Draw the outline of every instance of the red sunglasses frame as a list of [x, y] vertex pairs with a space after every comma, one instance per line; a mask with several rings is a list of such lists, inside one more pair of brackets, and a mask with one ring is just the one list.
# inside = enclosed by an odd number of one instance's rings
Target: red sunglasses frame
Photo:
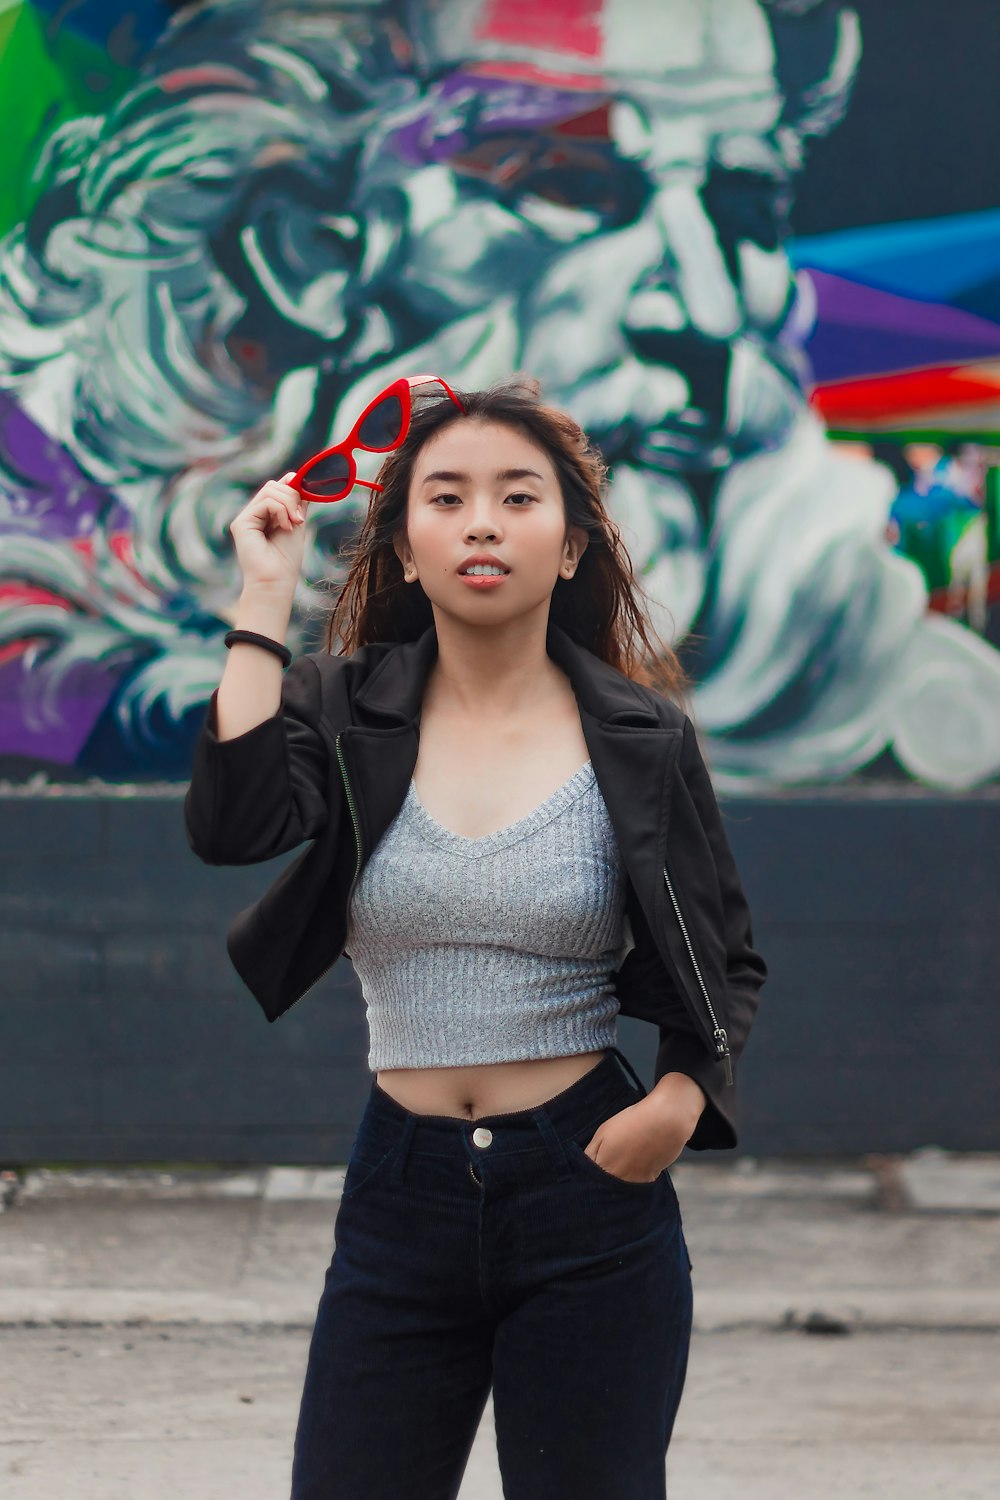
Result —
[[[366, 452], [388, 453], [402, 446], [409, 432], [412, 409], [412, 387], [433, 382], [441, 385], [461, 412], [466, 410], [453, 390], [441, 377], [431, 374], [421, 374], [397, 379], [372, 399], [361, 413], [347, 437], [341, 442], [325, 449], [309, 458], [288, 482], [303, 498], [315, 503], [334, 503], [346, 497], [357, 483], [375, 491], [384, 491], [384, 485], [358, 478], [354, 450], [359, 448]], [[402, 417], [400, 434], [395, 441], [383, 448], [372, 447], [360, 441], [359, 434], [369, 416], [384, 400], [394, 396], [400, 400]], [[344, 455], [348, 464], [348, 474], [343, 491], [335, 495], [315, 493], [307, 488], [307, 476], [319, 463], [335, 454]]]

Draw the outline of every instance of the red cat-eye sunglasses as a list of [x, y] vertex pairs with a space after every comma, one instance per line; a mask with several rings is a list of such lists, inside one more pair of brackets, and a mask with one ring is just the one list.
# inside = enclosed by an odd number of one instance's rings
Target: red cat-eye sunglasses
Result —
[[359, 448], [370, 452], [385, 453], [401, 447], [408, 433], [411, 419], [413, 387], [428, 383], [440, 384], [461, 412], [466, 411], [458, 397], [442, 378], [430, 373], [399, 378], [372, 399], [360, 415], [350, 433], [343, 441], [312, 456], [298, 470], [288, 484], [307, 500], [328, 503], [343, 499], [357, 483], [379, 492], [385, 487], [374, 482], [358, 478], [354, 450]]

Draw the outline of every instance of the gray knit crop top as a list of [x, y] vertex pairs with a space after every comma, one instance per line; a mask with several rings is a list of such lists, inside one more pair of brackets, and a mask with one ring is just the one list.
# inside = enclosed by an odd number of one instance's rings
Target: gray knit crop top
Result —
[[353, 892], [346, 947], [362, 986], [370, 1037], [369, 1070], [481, 1064], [583, 1053], [616, 1045], [618, 1002], [611, 977], [630, 945], [625, 915], [625, 874], [612, 825], [589, 760], [546, 800], [517, 822], [483, 837], [467, 838], [443, 827], [424, 809], [412, 780], [401, 809], [368, 858]]

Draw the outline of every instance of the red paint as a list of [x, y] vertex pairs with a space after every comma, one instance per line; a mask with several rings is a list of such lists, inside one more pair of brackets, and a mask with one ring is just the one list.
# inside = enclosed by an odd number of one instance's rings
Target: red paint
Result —
[[47, 590], [31, 585], [14, 582], [0, 584], [0, 603], [22, 606], [33, 605], [53, 605], [66, 611], [70, 611], [72, 607], [69, 602]]
[[126, 567], [131, 574], [140, 582], [148, 584], [136, 565], [134, 555], [132, 534], [125, 531], [110, 533], [108, 540], [109, 548], [117, 560]]
[[[54, 606], [66, 612], [71, 612], [72, 608], [68, 601], [44, 589], [32, 585], [15, 583], [0, 583], [0, 604], [21, 607], [32, 605], [49, 605]], [[0, 668], [24, 655], [31, 644], [38, 640], [45, 640], [44, 636], [29, 635], [0, 647]]]
[[610, 101], [579, 115], [569, 117], [557, 124], [554, 128], [555, 134], [591, 139], [610, 140]]
[[491, 0], [475, 34], [478, 40], [501, 41], [523, 46], [589, 57], [598, 57], [601, 47], [602, 37], [598, 19], [601, 9], [600, 0]]
[[[49, 590], [31, 584], [14, 581], [0, 582], [0, 605], [18, 607], [39, 606], [52, 606], [67, 612], [73, 612], [74, 604]], [[109, 549], [118, 561], [130, 570], [138, 581], [148, 586], [148, 582], [135, 567], [131, 534], [125, 530], [108, 534]], [[0, 667], [22, 656], [34, 640], [44, 638], [30, 635], [0, 648]], [[71, 548], [89, 562], [94, 560], [94, 541], [92, 537], [77, 537], [70, 541]]]
[[[960, 609], [968, 609], [969, 591], [964, 585], [953, 592], [946, 587], [937, 588], [930, 591], [929, 595], [928, 606], [931, 611], [950, 615], [953, 604], [957, 604]], [[989, 571], [986, 589], [986, 603], [991, 606], [1000, 603], [1000, 564], [994, 563]]]
[[257, 86], [250, 76], [235, 69], [217, 64], [203, 64], [187, 68], [176, 69], [160, 77], [156, 82], [162, 91], [169, 94], [213, 85], [244, 90], [254, 90]]
[[485, 64], [471, 64], [462, 71], [481, 76], [503, 78], [549, 86], [564, 90], [578, 89], [593, 93], [603, 91], [609, 87], [609, 80], [602, 74], [579, 74], [543, 68], [527, 62], [497, 62]]
[[[138, 581], [148, 587], [148, 581], [139, 570], [135, 563], [131, 533], [125, 530], [107, 534], [107, 547], [115, 559], [128, 569]], [[89, 563], [93, 564], [95, 553], [93, 536], [72, 538], [70, 546]]]
[[830, 424], [836, 426], [894, 417], [905, 418], [915, 413], [949, 407], [1000, 402], [1000, 379], [991, 379], [968, 372], [969, 366], [951, 365], [861, 380], [838, 382], [816, 388], [811, 397], [812, 404]]

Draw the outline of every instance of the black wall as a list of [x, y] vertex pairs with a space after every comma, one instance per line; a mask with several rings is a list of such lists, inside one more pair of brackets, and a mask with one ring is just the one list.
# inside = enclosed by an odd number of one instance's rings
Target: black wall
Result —
[[1000, 150], [1000, 115], [994, 103], [995, 80], [1000, 72], [1000, 28], [995, 0], [852, 0], [861, 22], [862, 54], [845, 118], [828, 134], [807, 143], [806, 168], [797, 184], [791, 227], [796, 235], [810, 235], [861, 226], [994, 209], [998, 201], [996, 164]]
[[[269, 1026], [230, 965], [223, 940], [228, 918], [267, 886], [290, 857], [242, 870], [205, 867], [186, 846], [179, 792], [171, 795], [0, 797], [0, 1162], [181, 1160], [333, 1163], [346, 1161], [370, 1082], [363, 1001], [346, 960], [285, 1017]], [[730, 834], [755, 915], [755, 936], [772, 972], [740, 1071], [743, 1121], [740, 1153], [819, 1156], [918, 1147], [1000, 1150], [1000, 988], [995, 977], [998, 922], [996, 852], [1000, 845], [1000, 795], [948, 799], [904, 791], [894, 799], [870, 794], [794, 796], [726, 805]], [[625, 1019], [619, 1041], [649, 1085], [656, 1039], [652, 1026]]]

